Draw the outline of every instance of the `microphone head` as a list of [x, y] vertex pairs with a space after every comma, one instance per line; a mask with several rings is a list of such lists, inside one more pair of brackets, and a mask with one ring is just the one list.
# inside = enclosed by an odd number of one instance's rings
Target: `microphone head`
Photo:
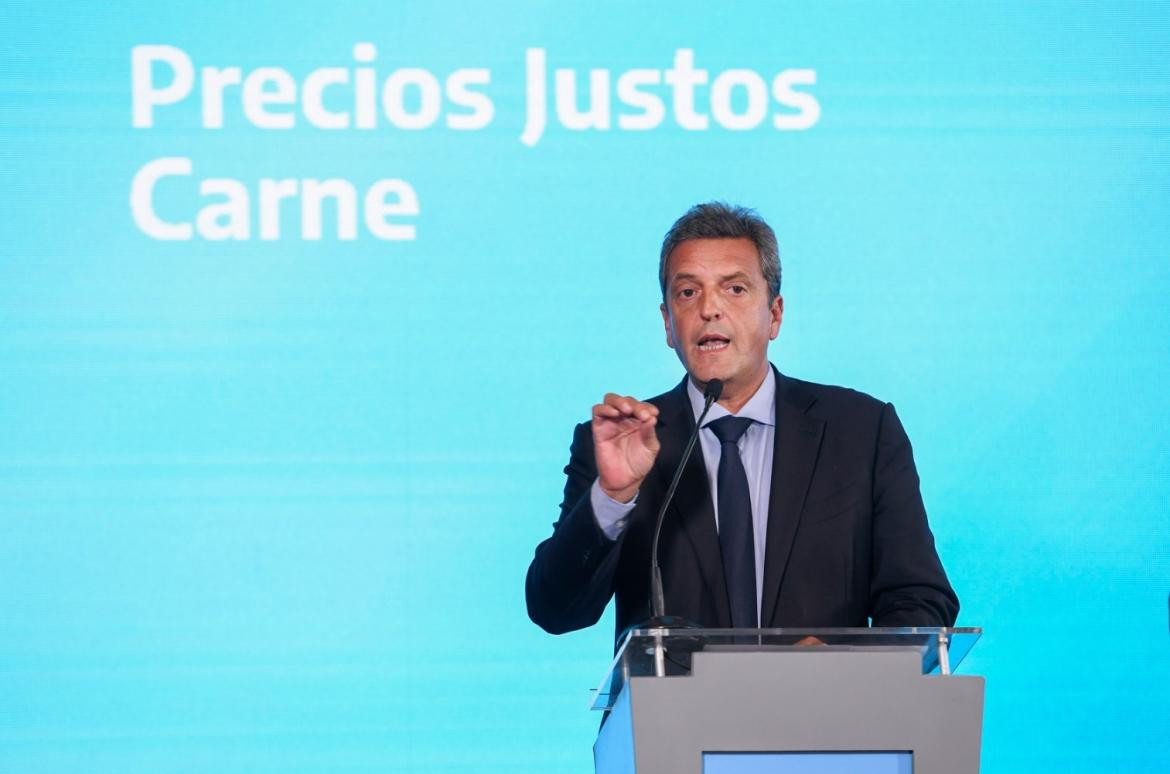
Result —
[[704, 392], [704, 398], [710, 402], [717, 401], [722, 393], [723, 383], [720, 379], [711, 379], [706, 384]]

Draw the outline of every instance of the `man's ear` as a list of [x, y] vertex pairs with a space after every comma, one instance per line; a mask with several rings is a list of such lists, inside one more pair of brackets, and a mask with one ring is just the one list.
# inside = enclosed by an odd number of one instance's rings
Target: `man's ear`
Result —
[[673, 340], [670, 318], [668, 309], [665, 303], [659, 305], [664, 324], [667, 344], [671, 349], [675, 349], [675, 344]]
[[771, 302], [769, 311], [771, 319], [770, 338], [772, 340], [776, 339], [781, 326], [783, 314], [783, 300], [782, 296], [778, 294]]

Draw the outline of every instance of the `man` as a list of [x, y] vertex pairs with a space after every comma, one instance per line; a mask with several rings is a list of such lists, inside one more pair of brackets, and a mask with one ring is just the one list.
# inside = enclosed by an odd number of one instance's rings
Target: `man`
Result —
[[852, 390], [804, 382], [782, 375], [767, 361], [767, 344], [778, 335], [783, 315], [778, 254], [773, 230], [751, 210], [712, 202], [693, 207], [667, 232], [660, 255], [661, 310], [668, 346], [674, 349], [688, 374], [675, 389], [645, 402], [611, 393], [593, 408], [592, 421], [575, 428], [561, 513], [552, 535], [538, 546], [526, 577], [529, 617], [552, 634], [593, 625], [616, 594], [616, 632], [650, 618], [650, 557], [655, 518], [703, 405], [708, 381], [722, 380], [722, 393], [708, 414], [663, 524], [659, 552], [667, 614], [714, 627], [950, 626], [959, 606], [937, 555], [922, 501], [910, 444], [892, 405]]

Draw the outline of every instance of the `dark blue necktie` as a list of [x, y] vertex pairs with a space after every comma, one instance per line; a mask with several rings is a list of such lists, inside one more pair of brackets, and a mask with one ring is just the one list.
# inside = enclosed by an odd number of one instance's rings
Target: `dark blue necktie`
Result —
[[737, 443], [754, 420], [728, 415], [707, 424], [721, 443], [721, 452], [718, 470], [718, 532], [731, 611], [732, 625], [736, 627], [757, 628], [758, 624], [753, 518], [747, 477]]

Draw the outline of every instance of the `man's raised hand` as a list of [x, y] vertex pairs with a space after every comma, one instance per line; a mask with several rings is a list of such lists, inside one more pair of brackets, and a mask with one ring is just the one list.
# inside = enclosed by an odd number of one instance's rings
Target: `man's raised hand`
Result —
[[628, 502], [636, 495], [644, 479], [651, 469], [660, 448], [655, 429], [658, 413], [657, 407], [630, 397], [607, 392], [602, 403], [595, 405], [592, 412], [592, 429], [597, 467], [602, 491], [615, 500], [621, 502]]

